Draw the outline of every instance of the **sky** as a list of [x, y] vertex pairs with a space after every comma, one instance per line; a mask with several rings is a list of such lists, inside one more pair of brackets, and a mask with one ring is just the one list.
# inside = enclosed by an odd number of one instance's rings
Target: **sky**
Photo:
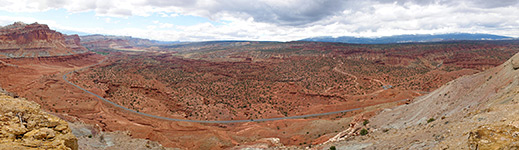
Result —
[[73, 0], [0, 0], [0, 25], [4, 26], [17, 21], [28, 23], [36, 22], [49, 25], [52, 29], [66, 33], [118, 35], [165, 41], [200, 41], [225, 40], [290, 41], [319, 36], [341, 36], [374, 37], [408, 34], [478, 33], [483, 33], [519, 37], [519, 0]]

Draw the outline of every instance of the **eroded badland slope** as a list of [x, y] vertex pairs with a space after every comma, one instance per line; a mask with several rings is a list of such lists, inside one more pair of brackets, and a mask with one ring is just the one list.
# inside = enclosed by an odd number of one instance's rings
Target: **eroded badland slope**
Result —
[[519, 54], [515, 54], [512, 58], [501, 65], [477, 74], [465, 76], [450, 82], [436, 90], [428, 94], [415, 99], [413, 103], [403, 105], [391, 110], [387, 109], [372, 118], [366, 128], [371, 132], [364, 136], [358, 136], [351, 138], [346, 137], [338, 142], [332, 142], [319, 146], [324, 149], [334, 145], [341, 149], [361, 148], [370, 149], [386, 148], [391, 149], [514, 149], [518, 147], [519, 135], [519, 93]]

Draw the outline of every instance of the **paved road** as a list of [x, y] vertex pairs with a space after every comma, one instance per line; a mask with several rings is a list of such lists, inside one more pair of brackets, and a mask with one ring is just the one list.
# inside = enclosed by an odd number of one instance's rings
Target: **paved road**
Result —
[[105, 61], [108, 57], [96, 64], [88, 66], [84, 68], [72, 71], [67, 73], [63, 75], [63, 79], [68, 83], [82, 90], [87, 93], [92, 95], [98, 98], [103, 101], [108, 103], [114, 106], [125, 110], [130, 112], [149, 117], [166, 120], [173, 121], [195, 122], [196, 123], [218, 123], [222, 124], [229, 123], [233, 123], [254, 122], [273, 121], [277, 120], [296, 119], [329, 115], [341, 113], [349, 112], [361, 109], [361, 108], [350, 109], [346, 110], [323, 113], [313, 114], [295, 116], [283, 117], [275, 118], [261, 119], [239, 120], [227, 120], [223, 121], [213, 120], [193, 120], [181, 119], [171, 118], [153, 115], [136, 111], [117, 104], [100, 96], [89, 91], [67, 80], [67, 75], [68, 75], [74, 72], [80, 71], [99, 64]]

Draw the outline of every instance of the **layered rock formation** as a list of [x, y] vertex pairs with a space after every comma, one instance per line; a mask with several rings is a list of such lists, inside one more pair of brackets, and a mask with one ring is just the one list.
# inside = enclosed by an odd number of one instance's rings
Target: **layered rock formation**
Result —
[[65, 35], [50, 29], [47, 25], [35, 23], [31, 24], [27, 24], [20, 22], [15, 22], [17, 23], [0, 28], [0, 58], [9, 58], [32, 57], [38, 57], [59, 56], [72, 55], [87, 52], [87, 49], [80, 45], [80, 39], [78, 35]]
[[68, 123], [57, 117], [49, 114], [42, 111], [39, 105], [33, 102], [18, 98], [13, 98], [0, 92], [0, 149], [74, 149], [72, 150], [78, 149], [78, 145], [77, 138], [74, 136], [69, 128]]

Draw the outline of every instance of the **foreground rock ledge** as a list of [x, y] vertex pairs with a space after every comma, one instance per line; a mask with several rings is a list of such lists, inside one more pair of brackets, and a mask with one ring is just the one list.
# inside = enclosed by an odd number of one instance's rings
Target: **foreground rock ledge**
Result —
[[39, 105], [33, 102], [28, 101], [24, 99], [11, 97], [4, 94], [0, 93], [0, 150], [5, 149], [67, 149], [78, 150], [78, 145], [77, 138], [74, 136], [69, 128], [68, 123], [57, 117], [42, 111]]

